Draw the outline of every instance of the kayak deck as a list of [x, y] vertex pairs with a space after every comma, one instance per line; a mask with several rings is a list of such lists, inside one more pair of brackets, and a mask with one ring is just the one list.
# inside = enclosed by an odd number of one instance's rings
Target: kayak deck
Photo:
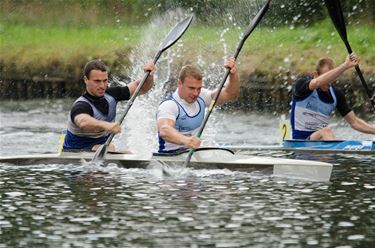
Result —
[[[329, 181], [332, 170], [332, 164], [321, 162], [305, 160], [289, 159], [267, 157], [235, 155], [226, 151], [218, 150], [202, 150], [194, 153], [188, 166], [195, 169], [225, 169], [250, 172], [255, 171], [276, 176], [296, 178], [317, 181]], [[160, 163], [161, 165], [176, 166], [182, 166], [188, 153], [185, 153], [174, 156], [168, 156], [154, 155], [147, 158], [132, 154], [107, 154], [101, 164], [107, 165], [113, 163], [125, 168], [146, 168], [155, 163]], [[94, 153], [63, 153], [62, 155], [56, 154], [42, 154], [19, 156], [0, 157], [0, 163], [8, 163], [18, 165], [49, 164], [73, 164], [91, 161]]]
[[223, 147], [235, 150], [263, 151], [286, 151], [310, 153], [333, 154], [348, 154], [371, 155], [375, 155], [375, 142], [373, 141], [345, 140], [347, 141], [340, 140], [326, 141], [319, 141], [297, 140], [286, 140], [280, 145], [263, 145], [265, 146], [249, 145], [245, 144], [241, 145], [223, 145]]

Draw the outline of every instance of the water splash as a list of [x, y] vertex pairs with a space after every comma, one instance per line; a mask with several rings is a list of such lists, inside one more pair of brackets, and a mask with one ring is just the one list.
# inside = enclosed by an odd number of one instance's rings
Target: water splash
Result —
[[[156, 135], [157, 133], [155, 115], [158, 106], [167, 94], [173, 92], [177, 85], [176, 80], [180, 67], [185, 63], [184, 58], [187, 48], [183, 38], [172, 47], [163, 53], [156, 66], [154, 77], [155, 84], [152, 90], [144, 96], [140, 96], [135, 102], [131, 110], [125, 120], [124, 128], [122, 134], [115, 138], [115, 142], [121, 147], [125, 146], [135, 153], [147, 155], [148, 151], [156, 151], [157, 141]], [[151, 22], [145, 29], [143, 37], [139, 45], [132, 51], [129, 59], [132, 65], [126, 74], [133, 80], [142, 77], [144, 73], [142, 68], [144, 64], [152, 59], [156, 52], [160, 42], [173, 25], [186, 16], [186, 11], [179, 9], [175, 9], [155, 18]], [[201, 67], [204, 77], [204, 86], [213, 89], [218, 85], [225, 71], [223, 66], [225, 61], [230, 53], [225, 39], [225, 35], [230, 28], [224, 28], [218, 37], [218, 41], [223, 50], [223, 55], [219, 62], [211, 62], [205, 55], [204, 49], [197, 49], [196, 62], [191, 62]], [[210, 140], [216, 134], [215, 121], [215, 116], [208, 124], [203, 138], [208, 137]], [[113, 81], [119, 81], [115, 77]], [[122, 111], [120, 106], [119, 111]]]
[[[153, 89], [143, 96], [139, 96], [134, 103], [132, 108], [129, 112], [124, 121], [123, 132], [115, 138], [115, 142], [120, 147], [130, 147], [134, 153], [147, 155], [151, 151], [156, 150], [156, 124], [155, 115], [158, 104], [162, 101], [164, 92], [164, 87], [170, 82], [175, 64], [175, 58], [181, 57], [184, 50], [183, 41], [179, 40], [175, 45], [164, 52], [155, 67], [154, 81], [155, 83]], [[144, 30], [141, 41], [138, 46], [133, 49], [130, 55], [129, 59], [132, 65], [131, 68], [124, 68], [124, 73], [130, 77], [131, 81], [144, 77], [143, 65], [152, 61], [159, 48], [160, 44], [173, 26], [187, 16], [187, 12], [181, 9], [176, 10], [167, 12], [162, 15], [155, 17]], [[118, 111], [121, 112], [124, 105], [119, 107]]]

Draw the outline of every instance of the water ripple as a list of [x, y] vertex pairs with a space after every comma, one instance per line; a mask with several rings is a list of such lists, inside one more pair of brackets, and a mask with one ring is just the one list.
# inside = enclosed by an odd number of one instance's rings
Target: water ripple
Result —
[[[54, 164], [46, 165], [18, 166], [7, 164], [0, 164], [0, 247], [306, 247], [371, 247], [375, 242], [374, 194], [375, 168], [375, 159], [370, 156], [346, 155], [306, 156], [302, 158], [330, 162], [335, 165], [330, 183], [312, 182], [273, 177], [259, 173], [234, 172], [227, 170], [204, 170], [186, 169], [171, 177], [164, 176], [161, 167], [124, 169], [113, 164], [106, 167], [84, 163], [61, 165]], [[45, 152], [54, 152], [58, 137], [58, 129], [64, 127], [66, 113], [47, 109], [39, 104], [16, 104], [22, 111], [14, 113], [10, 111], [0, 113], [6, 117], [0, 132], [1, 154], [13, 154]], [[272, 126], [277, 120], [274, 116], [253, 114], [224, 114], [219, 112], [215, 128], [222, 131], [211, 135], [220, 142], [240, 142], [238, 136], [245, 142], [260, 143], [266, 139], [268, 143], [278, 142], [275, 137], [267, 137], [278, 131]], [[251, 155], [295, 158], [301, 155], [282, 152], [258, 152], [247, 153]], [[235, 121], [238, 132], [232, 136], [228, 135]], [[261, 133], [248, 131], [261, 127]], [[46, 126], [47, 133], [40, 132]], [[37, 119], [30, 122], [30, 116]], [[20, 143], [17, 138], [24, 138]]]

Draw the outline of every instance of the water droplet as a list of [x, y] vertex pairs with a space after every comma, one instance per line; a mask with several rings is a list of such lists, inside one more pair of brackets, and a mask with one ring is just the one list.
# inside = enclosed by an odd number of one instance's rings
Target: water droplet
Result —
[[365, 238], [365, 236], [363, 235], [358, 234], [356, 235], [352, 235], [348, 236], [348, 240], [360, 240]]
[[338, 226], [343, 227], [350, 227], [354, 226], [354, 224], [350, 222], [349, 222], [341, 221], [343, 222], [339, 222], [338, 225]]
[[10, 197], [16, 197], [25, 195], [25, 193], [21, 192], [6, 192], [5, 194], [9, 196]]
[[356, 185], [356, 183], [354, 182], [343, 182], [340, 184], [346, 186], [351, 185]]

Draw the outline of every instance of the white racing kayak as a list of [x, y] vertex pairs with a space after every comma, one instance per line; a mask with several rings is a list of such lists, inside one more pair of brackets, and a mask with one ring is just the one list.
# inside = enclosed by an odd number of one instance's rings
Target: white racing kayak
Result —
[[[214, 148], [200, 148], [193, 154], [189, 167], [197, 169], [226, 169], [252, 172], [256, 171], [280, 177], [296, 178], [301, 179], [317, 181], [329, 181], [332, 170], [332, 164], [321, 162], [305, 160], [289, 159], [240, 155], [234, 154], [230, 150]], [[188, 153], [183, 153], [174, 155], [158, 154], [154, 154], [147, 158], [134, 154], [106, 154], [103, 164], [114, 163], [121, 167], [130, 168], [147, 168], [153, 162], [158, 162], [165, 165], [182, 166]], [[57, 154], [42, 154], [19, 156], [0, 157], [0, 163], [10, 163], [16, 165], [51, 164], [69, 164], [80, 163], [84, 160], [89, 161], [93, 158], [94, 153], [86, 152], [79, 153], [63, 152], [61, 155]]]

